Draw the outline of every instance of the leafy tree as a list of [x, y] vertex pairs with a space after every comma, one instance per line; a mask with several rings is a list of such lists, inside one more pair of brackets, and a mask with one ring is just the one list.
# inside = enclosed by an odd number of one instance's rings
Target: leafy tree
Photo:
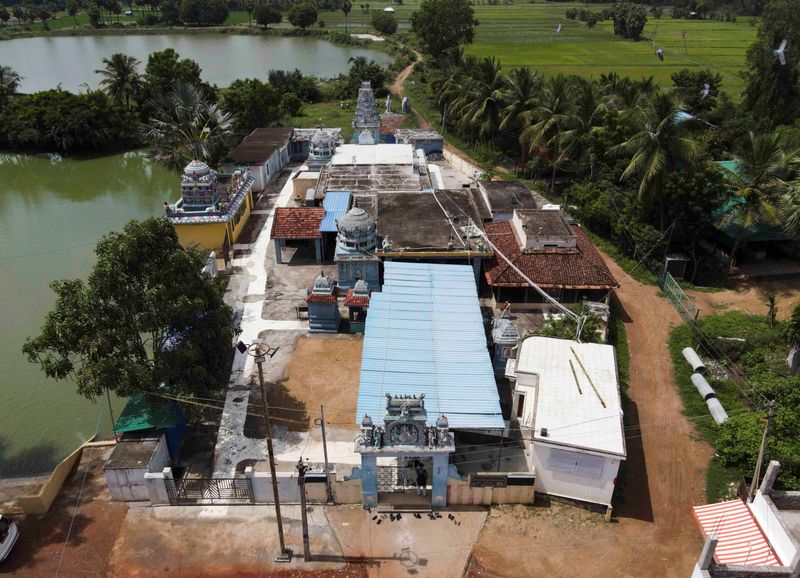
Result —
[[343, 0], [340, 6], [340, 8], [344, 15], [345, 19], [345, 34], [349, 33], [348, 32], [348, 16], [352, 8], [352, 3], [348, 0]]
[[282, 16], [279, 10], [268, 5], [264, 4], [260, 4], [255, 7], [254, 13], [257, 24], [266, 28], [271, 24], [276, 24], [282, 22]]
[[294, 117], [299, 116], [303, 107], [303, 103], [294, 93], [286, 93], [281, 97], [280, 109], [284, 116]]
[[24, 8], [20, 5], [15, 5], [17, 6], [13, 6], [12, 11], [13, 16], [16, 18], [18, 23], [20, 23], [24, 20], [25, 16], [25, 12]]
[[67, 12], [67, 14], [73, 17], [74, 23], [77, 27], [77, 20], [76, 16], [80, 8], [80, 0], [66, 0], [65, 4], [65, 8]]
[[280, 119], [280, 114], [281, 97], [279, 92], [269, 84], [256, 79], [246, 79], [244, 80], [236, 80], [224, 94], [222, 105], [223, 109], [234, 116], [233, 130], [239, 134], [247, 134], [256, 128], [275, 125]]
[[458, 123], [461, 128], [471, 132], [476, 129], [479, 138], [491, 138], [499, 125], [503, 107], [502, 101], [506, 88], [506, 81], [497, 59], [486, 57], [478, 62], [469, 81], [462, 86], [461, 96], [454, 101], [455, 111], [459, 118]]
[[268, 71], [268, 83], [280, 93], [284, 93], [291, 92], [295, 94], [304, 102], [313, 103], [318, 101], [323, 97], [315, 79], [310, 76], [304, 76], [300, 70], [296, 69], [294, 71], [272, 70]]
[[347, 76], [340, 77], [336, 91], [337, 98], [345, 99], [352, 98], [356, 95], [362, 82], [369, 81], [377, 97], [385, 96], [388, 92], [386, 88], [387, 73], [383, 67], [369, 59], [360, 55], [359, 57], [352, 57], [347, 61], [352, 65]]
[[614, 33], [624, 38], [635, 40], [639, 40], [647, 21], [647, 10], [643, 5], [630, 2], [616, 2], [611, 9], [611, 17], [614, 27]]
[[396, 20], [392, 14], [381, 11], [373, 11], [371, 18], [371, 24], [380, 33], [388, 36], [395, 33], [398, 25]]
[[249, 25], [252, 25], [252, 19], [253, 13], [257, 5], [256, 0], [243, 0], [242, 7], [248, 14], [249, 21]]
[[683, 117], [684, 106], [673, 93], [659, 92], [649, 98], [644, 99], [635, 112], [634, 117], [638, 130], [632, 137], [623, 143], [612, 148], [609, 152], [613, 155], [620, 155], [631, 159], [619, 179], [623, 181], [635, 176], [638, 181], [638, 200], [645, 205], [656, 203], [660, 210], [660, 229], [664, 230], [665, 199], [663, 195], [665, 185], [668, 178], [679, 170], [692, 170], [699, 146], [689, 133], [695, 126], [694, 120]]
[[[569, 308], [579, 315], [585, 317], [585, 321], [580, 336], [581, 341], [585, 343], [603, 343], [600, 319], [591, 312], [585, 301]], [[542, 336], [562, 339], [575, 340], [577, 327], [574, 319], [564, 316], [560, 319], [552, 320], [547, 322], [537, 333]]]
[[[508, 75], [505, 89], [502, 99], [504, 107], [501, 113], [501, 121], [499, 127], [501, 131], [508, 131], [519, 135], [530, 122], [534, 111], [537, 105], [537, 100], [542, 84], [542, 80], [538, 73], [527, 67], [512, 68]], [[526, 156], [531, 144], [520, 135], [519, 140], [521, 147], [521, 165], [525, 166]]]
[[181, 0], [180, 7], [180, 20], [187, 25], [197, 25], [201, 26], [218, 25], [222, 24], [227, 18], [229, 14], [229, 8], [224, 0]]
[[147, 64], [145, 68], [145, 86], [147, 94], [150, 98], [157, 98], [170, 90], [176, 82], [181, 81], [199, 86], [202, 84], [201, 77], [202, 70], [195, 61], [187, 58], [181, 59], [178, 53], [171, 47], [164, 50], [153, 52], [149, 55]]
[[180, 20], [181, 4], [180, 0], [161, 0], [161, 16], [164, 22], [169, 25], [176, 25]]
[[422, 0], [419, 9], [413, 12], [410, 19], [411, 29], [418, 39], [424, 51], [435, 57], [439, 57], [446, 51], [457, 47], [463, 44], [471, 44], [474, 36], [474, 29], [478, 24], [470, 0]]
[[15, 94], [18, 88], [22, 78], [11, 66], [5, 65], [0, 65], [0, 99], [6, 96]]
[[5, 27], [10, 19], [11, 15], [7, 9], [3, 6], [0, 6], [0, 21], [4, 22], [3, 23], [3, 27], [4, 25]]
[[288, 21], [295, 27], [301, 28], [303, 30], [314, 23], [318, 17], [318, 13], [316, 7], [310, 3], [305, 2], [296, 5], [289, 10], [288, 15]]
[[[709, 111], [715, 107], [722, 82], [722, 76], [710, 69], [691, 71], [685, 68], [672, 74], [671, 79], [687, 108], [694, 112]], [[704, 97], [702, 93], [706, 84], [710, 85], [708, 95]]]
[[50, 151], [73, 152], [121, 149], [139, 144], [135, 116], [123, 107], [112, 103], [100, 90], [78, 95], [60, 90], [50, 90], [29, 95], [21, 95], [9, 100], [0, 111], [0, 147]]
[[89, 7], [88, 14], [90, 23], [93, 28], [98, 28], [102, 26], [102, 15], [100, 9], [96, 5]]
[[784, 336], [788, 345], [793, 345], [796, 343], [800, 343], [800, 305], [796, 305], [793, 310], [789, 319], [788, 319], [784, 328]]
[[46, 318], [40, 334], [26, 340], [22, 350], [31, 362], [38, 363], [49, 378], [74, 380], [79, 394], [93, 400], [108, 390], [125, 397], [143, 391], [156, 391], [164, 383], [172, 394], [201, 394], [218, 389], [224, 382], [233, 337], [231, 309], [223, 302], [223, 287], [218, 281], [201, 274], [206, 255], [199, 250], [180, 246], [174, 227], [165, 219], [150, 218], [143, 221], [130, 221], [121, 232], [109, 233], [100, 240], [95, 250], [97, 260], [87, 280], [74, 279], [52, 282], [51, 287], [56, 295], [56, 303]]
[[121, 53], [114, 53], [110, 59], [102, 58], [106, 68], [94, 71], [103, 77], [100, 84], [109, 96], [118, 104], [124, 104], [127, 108], [131, 109], [131, 98], [135, 99], [142, 86], [142, 78], [137, 68], [142, 63], [135, 58]]
[[732, 208], [723, 218], [723, 222], [737, 222], [739, 231], [730, 254], [729, 265], [733, 266], [743, 236], [750, 227], [760, 223], [775, 223], [777, 219], [777, 211], [771, 200], [772, 194], [778, 184], [778, 179], [785, 167], [785, 158], [779, 135], [775, 133], [756, 135], [750, 131], [749, 137], [740, 147], [734, 159], [738, 162], [738, 171], [729, 175], [734, 191], [734, 202]]
[[144, 134], [154, 160], [168, 169], [178, 172], [193, 159], [203, 160], [211, 166], [216, 166], [227, 151], [232, 133], [234, 118], [217, 104], [207, 101], [199, 88], [183, 81], [178, 81], [171, 90], [156, 101], [153, 114], [143, 128]]
[[37, 16], [41, 21], [45, 30], [49, 30], [48, 20], [54, 17], [55, 11], [50, 4], [38, 6], [37, 12]]
[[[756, 42], [752, 44], [747, 53], [748, 72], [746, 74], [747, 84], [744, 94], [744, 106], [768, 129], [781, 124], [791, 124], [800, 114], [800, 13], [795, 0], [770, 0], [765, 7]], [[782, 66], [773, 52], [785, 39], [788, 43], [784, 53], [786, 64]]]

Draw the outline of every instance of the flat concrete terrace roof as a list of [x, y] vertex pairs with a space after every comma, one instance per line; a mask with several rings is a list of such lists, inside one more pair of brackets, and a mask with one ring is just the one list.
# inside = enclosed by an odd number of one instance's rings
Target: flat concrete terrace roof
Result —
[[[479, 239], [475, 237], [467, 239], [464, 234], [462, 228], [467, 226], [470, 217], [477, 227], [481, 226], [480, 214], [473, 199], [473, 193], [467, 189], [459, 190], [441, 190], [431, 193], [427, 192], [413, 193], [380, 193], [376, 195], [378, 236], [382, 237], [388, 235], [393, 245], [393, 253], [408, 251], [448, 251], [448, 244], [452, 243], [452, 251], [476, 251]], [[466, 248], [458, 237], [467, 242]], [[458, 233], [454, 232], [454, 226]]]
[[228, 153], [226, 160], [241, 164], [262, 163], [272, 155], [274, 151], [288, 143], [293, 131], [292, 127], [274, 127], [272, 128], [259, 128], [254, 130], [248, 135], [243, 140], [240, 144]]
[[534, 193], [519, 181], [480, 181], [479, 186], [485, 194], [490, 207], [493, 213], [501, 213], [510, 212], [516, 209], [539, 209], [548, 202], [540, 195]]
[[[611, 345], [584, 343], [568, 340], [534, 336], [524, 340], [519, 350], [515, 372], [538, 375], [534, 421], [534, 439], [540, 442], [574, 447], [624, 457], [626, 453], [622, 419], [622, 412], [614, 349]], [[546, 436], [542, 435], [543, 428], [547, 430]]]
[[566, 219], [561, 211], [557, 210], [521, 210], [517, 209], [515, 212], [519, 219], [526, 234], [529, 235], [535, 235], [539, 234], [550, 237], [574, 237], [575, 235]]
[[348, 191], [354, 193], [371, 193], [388, 191], [395, 192], [407, 191], [416, 192], [423, 190], [423, 182], [421, 176], [409, 165], [332, 165], [328, 170], [322, 185], [326, 191]]
[[368, 145], [344, 144], [336, 148], [336, 152], [331, 159], [331, 165], [406, 165], [410, 167], [413, 163], [414, 153], [413, 146], [409, 144], [382, 144]]
[[105, 470], [120, 469], [143, 469], [148, 467], [151, 458], [157, 447], [159, 440], [154, 437], [146, 437], [148, 438], [131, 439], [123, 440], [116, 444], [108, 460], [104, 466]]
[[438, 415], [445, 414], [452, 429], [499, 429], [504, 427], [499, 397], [489, 356], [473, 271], [470, 266], [396, 262], [385, 263], [383, 291], [372, 293], [365, 329], [356, 418], [357, 423], [368, 413], [376, 423], [382, 422], [386, 407], [386, 395], [418, 395], [424, 392], [428, 423], [434, 423]]

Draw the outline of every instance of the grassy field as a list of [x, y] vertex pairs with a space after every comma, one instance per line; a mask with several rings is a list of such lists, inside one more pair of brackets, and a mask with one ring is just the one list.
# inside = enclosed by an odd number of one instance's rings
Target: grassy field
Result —
[[[565, 19], [564, 14], [569, 7], [586, 7], [581, 3], [519, 3], [512, 5], [475, 7], [479, 23], [474, 44], [465, 49], [468, 54], [498, 57], [504, 66], [530, 66], [547, 74], [563, 73], [595, 76], [612, 71], [635, 78], [652, 75], [661, 84], [669, 84], [672, 73], [683, 68], [711, 68], [723, 75], [723, 89], [737, 97], [744, 85], [739, 75], [744, 70], [746, 50], [755, 38], [757, 28], [749, 24], [747, 18], [740, 18], [738, 23], [728, 23], [698, 20], [674, 20], [666, 16], [658, 20], [650, 17], [641, 42], [625, 40], [613, 35], [611, 21], [603, 22], [588, 30], [582, 23]], [[406, 0], [402, 6], [386, 1], [373, 1], [368, 10], [379, 10], [392, 5], [399, 23], [398, 33], [409, 32], [408, 19], [421, 0]], [[348, 17], [348, 31], [352, 33], [375, 33], [369, 22], [370, 14], [355, 4]], [[321, 11], [319, 17], [326, 24], [324, 28], [345, 31], [344, 13], [337, 11]], [[248, 26], [248, 17], [245, 12], [237, 11], [230, 14], [225, 24]], [[55, 30], [74, 26], [73, 18], [63, 15], [50, 22], [50, 28]], [[653, 53], [656, 46], [665, 50], [665, 60], [661, 63]], [[89, 18], [81, 13], [78, 17], [79, 25], [86, 26]], [[608, 5], [589, 4], [590, 10], [599, 11]], [[42, 30], [41, 22], [29, 26], [32, 31]], [[555, 35], [555, 29], [559, 22], [564, 25], [561, 34]], [[124, 23], [132, 23], [134, 18], [121, 17]], [[285, 21], [276, 28], [291, 28]], [[17, 27], [9, 26], [4, 31], [10, 31]]]

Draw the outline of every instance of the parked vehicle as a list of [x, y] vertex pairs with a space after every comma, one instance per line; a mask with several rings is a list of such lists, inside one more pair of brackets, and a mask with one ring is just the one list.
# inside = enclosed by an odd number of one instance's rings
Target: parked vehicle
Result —
[[15, 522], [7, 516], [0, 514], [0, 563], [4, 561], [8, 556], [13, 548], [19, 536], [19, 531]]

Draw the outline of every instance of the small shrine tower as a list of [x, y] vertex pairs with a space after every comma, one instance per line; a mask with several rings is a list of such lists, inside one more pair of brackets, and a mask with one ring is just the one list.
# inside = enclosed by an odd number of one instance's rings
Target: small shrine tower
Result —
[[377, 222], [363, 208], [353, 207], [350, 211], [336, 221], [337, 231], [336, 249], [334, 259], [336, 263], [339, 277], [339, 285], [343, 288], [353, 287], [359, 278], [365, 282], [370, 290], [377, 290], [380, 286], [380, 261], [374, 254], [377, 243]]
[[309, 326], [309, 331], [313, 333], [323, 332], [328, 333], [338, 333], [341, 318], [338, 309], [338, 300], [339, 290], [334, 281], [321, 272], [314, 282], [314, 286], [309, 292], [307, 297]]
[[380, 143], [380, 127], [381, 121], [378, 114], [373, 92], [370, 81], [366, 81], [361, 84], [358, 95], [356, 109], [352, 125], [355, 130], [355, 135], [358, 144], [376, 144]]

